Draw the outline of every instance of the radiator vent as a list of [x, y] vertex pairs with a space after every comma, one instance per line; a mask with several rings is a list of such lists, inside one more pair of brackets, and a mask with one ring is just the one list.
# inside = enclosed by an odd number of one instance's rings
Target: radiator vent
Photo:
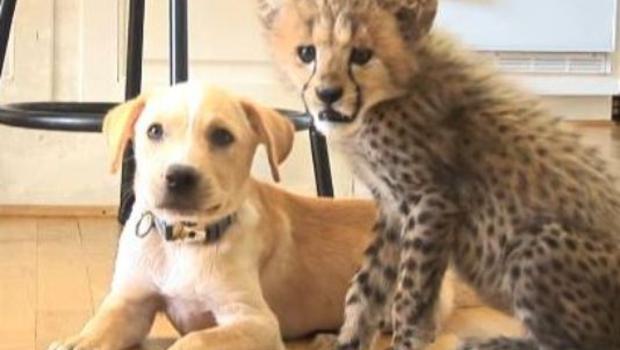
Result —
[[610, 74], [612, 71], [611, 55], [606, 53], [542, 53], [520, 52], [486, 52], [486, 54], [494, 58], [501, 70], [510, 73], [528, 73], [551, 74], [586, 75]]

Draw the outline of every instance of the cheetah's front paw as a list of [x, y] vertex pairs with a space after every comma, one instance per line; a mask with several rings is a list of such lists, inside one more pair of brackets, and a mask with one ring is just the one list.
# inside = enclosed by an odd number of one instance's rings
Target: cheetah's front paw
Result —
[[334, 334], [318, 334], [314, 339], [311, 345], [311, 350], [335, 350], [337, 347], [337, 336]]
[[311, 348], [313, 350], [358, 350], [362, 348], [358, 342], [353, 342], [345, 344], [338, 343], [338, 337], [333, 334], [321, 334], [317, 335], [312, 343]]
[[385, 349], [387, 350], [421, 350], [425, 349], [429, 346], [429, 342], [420, 339], [412, 338], [411, 339], [407, 339], [397, 344], [394, 344]]

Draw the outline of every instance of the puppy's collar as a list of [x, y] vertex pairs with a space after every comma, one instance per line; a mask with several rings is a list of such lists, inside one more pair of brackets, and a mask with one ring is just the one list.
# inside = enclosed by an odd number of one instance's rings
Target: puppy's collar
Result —
[[193, 222], [182, 222], [171, 224], [156, 216], [151, 211], [146, 211], [141, 217], [136, 226], [135, 235], [141, 238], [145, 238], [154, 228], [167, 241], [180, 241], [190, 243], [195, 243], [210, 244], [218, 242], [233, 224], [236, 220], [236, 214], [231, 214], [216, 222], [203, 227], [198, 226], [198, 224]]

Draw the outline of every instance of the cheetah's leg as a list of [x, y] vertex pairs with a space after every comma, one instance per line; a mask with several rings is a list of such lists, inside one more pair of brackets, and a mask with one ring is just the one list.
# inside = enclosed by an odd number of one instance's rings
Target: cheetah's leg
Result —
[[472, 339], [464, 341], [462, 345], [459, 346], [458, 350], [541, 350], [534, 341], [525, 339], [519, 339], [502, 337], [488, 340], [476, 340]]
[[506, 284], [512, 295], [515, 315], [524, 323], [530, 337], [541, 350], [569, 350], [620, 349], [620, 338], [617, 327], [620, 323], [620, 303], [614, 303], [620, 286], [614, 271], [604, 266], [611, 266], [610, 253], [619, 246], [615, 241], [580, 233], [574, 233], [566, 230], [560, 224], [547, 224], [542, 226], [518, 233], [519, 241], [515, 242], [507, 259]]
[[417, 205], [409, 212], [407, 224], [403, 227], [398, 283], [394, 301], [393, 312], [394, 332], [392, 342], [393, 350], [401, 350], [420, 349], [433, 340], [436, 327], [436, 315], [441, 284], [449, 261], [450, 253], [450, 238], [456, 219], [455, 212], [449, 201], [445, 200], [439, 193], [425, 194]]
[[389, 301], [393, 292], [396, 280], [399, 255], [399, 225], [389, 225], [386, 219], [382, 217], [374, 228], [377, 235], [375, 240], [366, 251], [366, 257], [362, 267], [353, 280], [346, 297], [345, 320], [338, 337], [338, 349], [347, 350], [358, 350], [367, 349], [371, 344], [376, 329], [383, 313], [385, 303]]
[[389, 335], [393, 333], [392, 311], [393, 299], [385, 304], [384, 308], [379, 324], [379, 329], [381, 333], [385, 335]]

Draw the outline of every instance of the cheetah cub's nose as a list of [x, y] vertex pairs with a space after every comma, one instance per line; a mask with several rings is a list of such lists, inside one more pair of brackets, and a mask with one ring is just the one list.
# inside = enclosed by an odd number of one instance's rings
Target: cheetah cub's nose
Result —
[[316, 93], [319, 99], [326, 104], [330, 105], [336, 102], [342, 98], [343, 94], [343, 89], [340, 87], [328, 87], [326, 88], [317, 88]]

